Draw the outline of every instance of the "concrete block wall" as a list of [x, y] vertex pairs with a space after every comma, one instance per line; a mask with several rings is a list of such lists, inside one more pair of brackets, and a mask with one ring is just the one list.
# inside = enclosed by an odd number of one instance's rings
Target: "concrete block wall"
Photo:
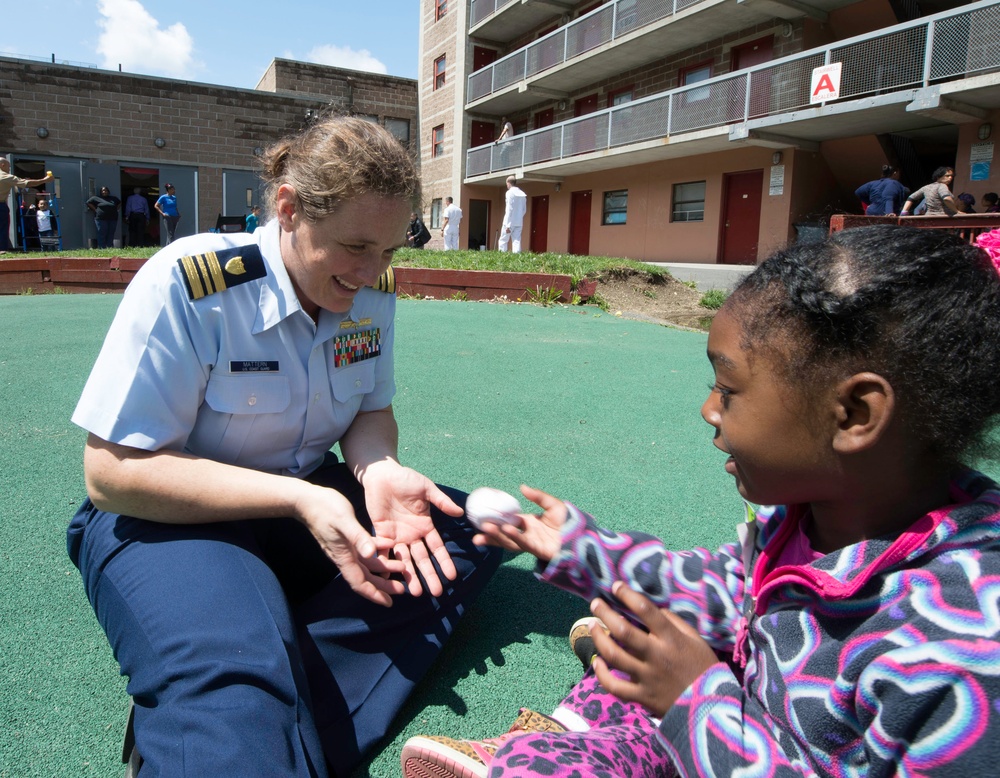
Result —
[[[213, 227], [222, 202], [222, 170], [228, 169], [254, 170], [256, 150], [303, 128], [307, 111], [348, 113], [377, 117], [384, 125], [386, 117], [410, 122], [410, 145], [414, 149], [417, 130], [417, 84], [414, 80], [276, 59], [259, 83], [270, 90], [237, 88], [0, 57], [0, 154], [79, 158], [111, 163], [195, 167], [199, 174], [200, 228]], [[44, 126], [49, 134], [41, 139], [35, 131]], [[154, 145], [156, 137], [166, 141], [162, 149]]]

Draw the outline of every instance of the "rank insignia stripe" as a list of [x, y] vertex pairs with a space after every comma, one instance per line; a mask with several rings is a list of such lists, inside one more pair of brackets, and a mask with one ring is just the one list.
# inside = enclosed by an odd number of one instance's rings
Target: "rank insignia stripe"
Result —
[[219, 251], [181, 257], [178, 261], [190, 299], [196, 300], [244, 283], [265, 277], [267, 270], [258, 246], [254, 244], [248, 244]]
[[396, 281], [393, 267], [390, 265], [371, 287], [375, 290], [390, 294], [396, 294]]

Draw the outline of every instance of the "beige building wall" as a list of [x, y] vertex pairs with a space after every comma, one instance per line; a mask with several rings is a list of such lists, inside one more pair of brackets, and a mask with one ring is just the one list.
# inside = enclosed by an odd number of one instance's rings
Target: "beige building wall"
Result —
[[[383, 124], [392, 119], [408, 122], [411, 149], [416, 149], [417, 121], [417, 84], [415, 80], [276, 59], [263, 76], [258, 89], [244, 89], [0, 57], [0, 154], [81, 159], [96, 162], [134, 165], [191, 167], [198, 172], [199, 225], [202, 231], [214, 226], [221, 209], [223, 170], [255, 170], [257, 150], [305, 126], [308, 111], [317, 116], [327, 111], [366, 116]], [[37, 133], [41, 126], [49, 133], [42, 139]], [[153, 145], [156, 138], [164, 140], [162, 148]]]
[[[433, 237], [427, 248], [444, 248], [438, 213], [444, 209], [444, 198], [452, 196], [465, 215], [469, 205], [463, 201], [462, 188], [465, 154], [468, 143], [464, 108], [467, 36], [461, 33], [468, 25], [466, 3], [450, 0], [445, 16], [435, 20], [436, 0], [421, 0], [421, 35], [419, 51], [420, 147], [421, 174], [424, 187], [424, 219]], [[443, 55], [446, 59], [445, 79], [443, 84], [435, 89], [434, 64]], [[441, 152], [435, 156], [433, 133], [435, 127], [443, 127], [444, 137]], [[467, 244], [467, 222], [464, 218], [460, 228], [459, 247]]]

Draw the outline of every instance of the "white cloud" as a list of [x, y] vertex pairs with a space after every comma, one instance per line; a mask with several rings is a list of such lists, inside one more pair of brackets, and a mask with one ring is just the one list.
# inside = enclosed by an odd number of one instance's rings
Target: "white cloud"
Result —
[[382, 74], [388, 74], [388, 67], [372, 55], [370, 51], [364, 49], [357, 51], [350, 48], [333, 45], [322, 45], [314, 48], [307, 54], [306, 60], [314, 63]]
[[98, 52], [103, 58], [103, 66], [115, 70], [120, 64], [123, 70], [157, 74], [181, 78], [190, 76], [193, 69], [193, 40], [183, 24], [177, 23], [163, 29], [157, 21], [138, 0], [98, 0], [98, 9], [101, 16], [97, 23], [103, 30], [99, 38]]

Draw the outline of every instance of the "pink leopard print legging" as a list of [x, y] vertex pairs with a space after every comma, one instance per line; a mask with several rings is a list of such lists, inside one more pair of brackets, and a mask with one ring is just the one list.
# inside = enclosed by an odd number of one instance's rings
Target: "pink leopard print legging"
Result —
[[532, 733], [513, 738], [497, 751], [490, 764], [489, 777], [542, 776], [553, 778], [620, 778], [624, 776], [642, 776], [646, 778], [673, 778], [676, 773], [649, 713], [639, 704], [623, 702], [600, 686], [593, 671], [589, 670], [560, 705], [584, 719], [592, 727], [588, 732]]

